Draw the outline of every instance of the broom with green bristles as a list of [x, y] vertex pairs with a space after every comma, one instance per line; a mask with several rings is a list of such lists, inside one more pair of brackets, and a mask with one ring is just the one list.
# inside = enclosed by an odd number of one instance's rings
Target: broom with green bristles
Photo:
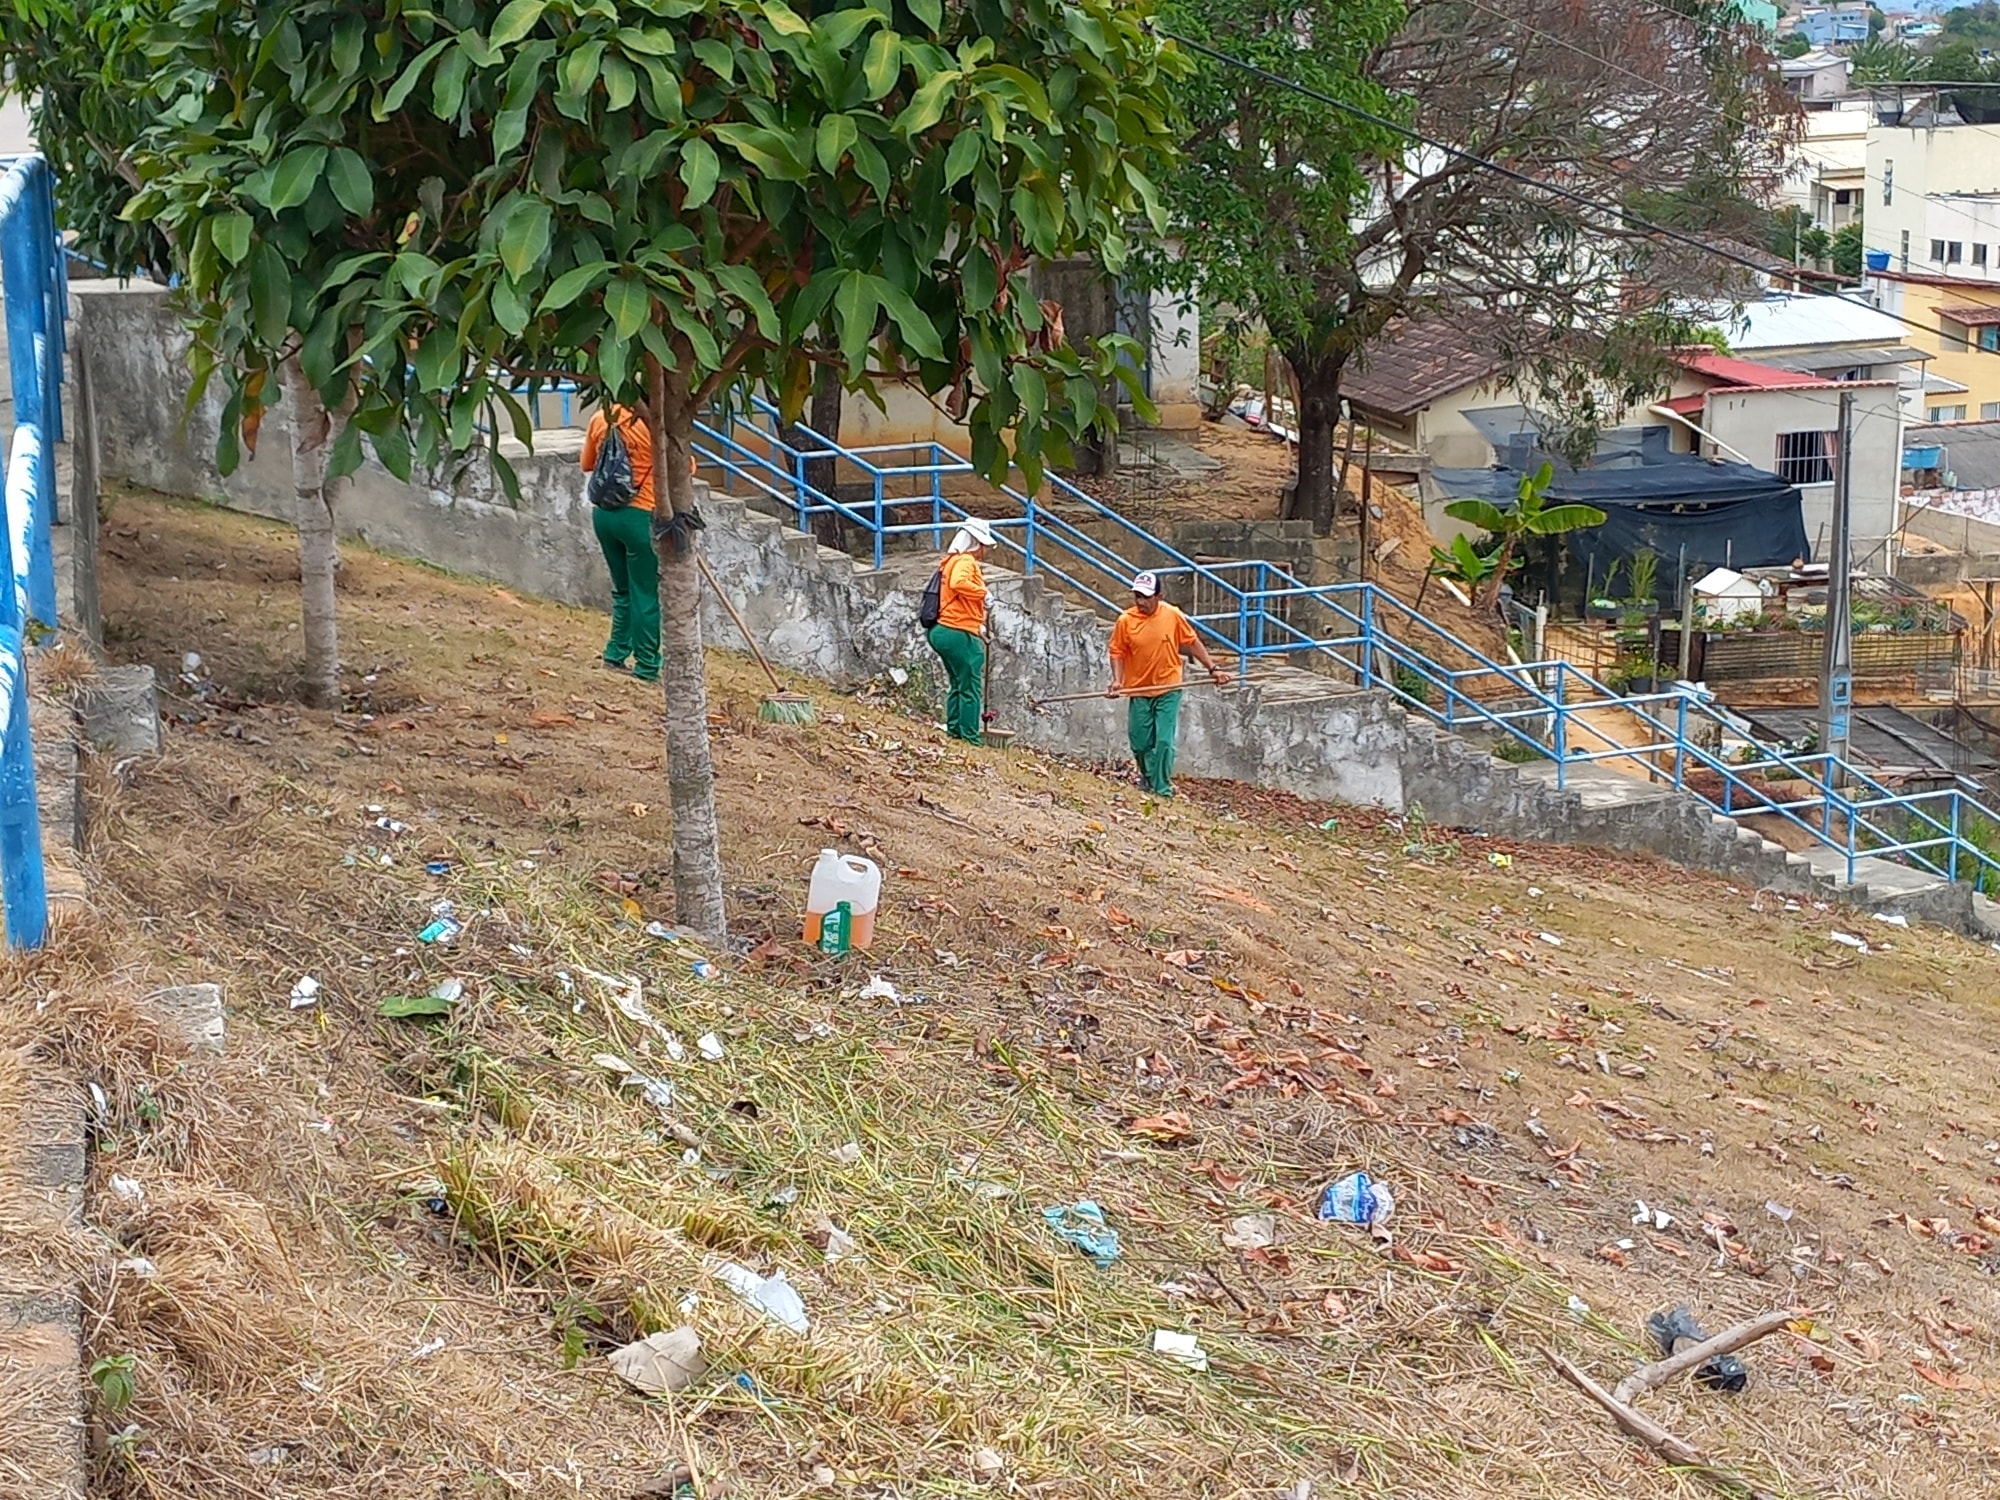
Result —
[[721, 588], [705, 559], [697, 551], [696, 559], [703, 576], [731, 618], [771, 683], [773, 693], [760, 701], [758, 718], [762, 721], [797, 725], [815, 723], [815, 709], [810, 697], [785, 690], [736, 608]]

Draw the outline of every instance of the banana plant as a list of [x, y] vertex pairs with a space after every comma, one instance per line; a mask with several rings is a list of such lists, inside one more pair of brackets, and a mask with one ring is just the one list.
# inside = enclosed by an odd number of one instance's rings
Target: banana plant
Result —
[[1496, 603], [1521, 541], [1526, 538], [1552, 536], [1600, 525], [1607, 519], [1605, 511], [1582, 503], [1545, 504], [1546, 496], [1554, 478], [1552, 466], [1545, 462], [1534, 474], [1521, 476], [1513, 509], [1505, 510], [1483, 498], [1454, 501], [1445, 507], [1446, 515], [1479, 527], [1500, 540], [1492, 559], [1492, 572], [1485, 578], [1478, 602], [1485, 607]]

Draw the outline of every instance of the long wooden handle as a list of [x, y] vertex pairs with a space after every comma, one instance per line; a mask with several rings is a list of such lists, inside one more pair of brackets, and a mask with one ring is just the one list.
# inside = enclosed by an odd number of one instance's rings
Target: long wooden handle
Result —
[[697, 550], [694, 555], [703, 576], [734, 623], [776, 691], [783, 692], [783, 687], [735, 606], [721, 588], [705, 559]]
[[[1120, 688], [1114, 695], [1096, 691], [1065, 694], [1030, 700], [1035, 707], [1052, 704], [1097, 700], [1160, 696], [1192, 686], [1221, 686], [1204, 677], [1168, 686], [1160, 686], [1131, 691]], [[1237, 677], [1228, 686], [1247, 686], [1270, 680], [1266, 677]]]

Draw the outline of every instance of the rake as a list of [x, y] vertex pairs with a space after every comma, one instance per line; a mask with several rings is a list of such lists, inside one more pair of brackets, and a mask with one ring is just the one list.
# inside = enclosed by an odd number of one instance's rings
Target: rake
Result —
[[758, 715], [760, 721], [798, 725], [814, 723], [816, 716], [812, 700], [807, 696], [785, 690], [737, 609], [720, 586], [704, 557], [698, 551], [695, 556], [703, 576], [734, 623], [771, 684], [772, 692], [760, 701]]

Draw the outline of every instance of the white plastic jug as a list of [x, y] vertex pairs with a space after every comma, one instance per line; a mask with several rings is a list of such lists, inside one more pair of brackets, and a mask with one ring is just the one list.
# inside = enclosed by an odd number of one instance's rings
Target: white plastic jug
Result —
[[803, 939], [809, 947], [819, 944], [823, 916], [846, 901], [851, 917], [849, 948], [860, 949], [871, 946], [882, 877], [878, 866], [867, 859], [823, 849], [811, 873]]

